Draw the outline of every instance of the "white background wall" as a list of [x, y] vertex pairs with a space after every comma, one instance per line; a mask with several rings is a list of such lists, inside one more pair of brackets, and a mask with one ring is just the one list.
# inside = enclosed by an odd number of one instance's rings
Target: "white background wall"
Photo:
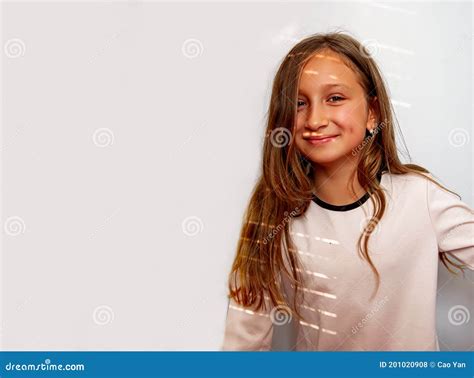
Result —
[[[472, 3], [447, 2], [357, 2], [173, 3], [128, 1], [124, 2], [2, 2], [1, 117], [1, 181], [2, 255], [1, 347], [10, 350], [217, 350], [222, 340], [227, 303], [226, 280], [235, 251], [243, 211], [258, 173], [264, 126], [272, 79], [282, 58], [298, 40], [312, 33], [344, 29], [360, 40], [376, 40], [372, 50], [386, 78], [401, 128], [413, 161], [428, 168], [447, 186], [459, 193], [467, 204], [473, 206], [472, 168]], [[448, 321], [448, 310], [462, 304], [473, 317], [473, 274], [461, 281], [440, 269], [438, 324], [441, 349], [472, 350], [473, 319], [457, 327]]]

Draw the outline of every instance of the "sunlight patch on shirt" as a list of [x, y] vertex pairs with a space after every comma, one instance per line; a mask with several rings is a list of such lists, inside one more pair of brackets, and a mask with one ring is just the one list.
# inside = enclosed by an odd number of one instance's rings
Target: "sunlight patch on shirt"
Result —
[[308, 270], [304, 270], [297, 268], [296, 270], [301, 272], [303, 271], [308, 274], [318, 277], [327, 279], [331, 279], [330, 277], [322, 273], [315, 272]]
[[295, 250], [290, 248], [289, 251], [293, 253], [297, 253], [305, 256], [314, 257], [312, 258], [316, 257], [321, 259], [329, 261], [328, 260], [330, 259], [327, 257], [316, 254], [311, 253], [302, 251], [300, 250]]
[[307, 309], [313, 312], [318, 312], [325, 315], [336, 318], [337, 316], [337, 314], [327, 311], [319, 309], [316, 309], [312, 307], [308, 306], [302, 304], [300, 307]]
[[229, 305], [229, 308], [232, 309], [247, 313], [248, 314], [252, 315], [256, 315], [268, 317], [270, 316], [267, 314], [256, 312], [240, 307], [235, 306], [233, 305]]
[[308, 323], [304, 321], [300, 320], [299, 322], [301, 325], [310, 327], [315, 329], [320, 330], [325, 333], [331, 334], [332, 335], [336, 335], [337, 333], [337, 332], [323, 328], [321, 328], [317, 325], [316, 324]]
[[298, 232], [290, 232], [291, 235], [293, 235], [306, 238], [310, 238], [315, 239], [315, 240], [324, 242], [331, 245], [338, 245], [340, 244], [339, 241], [331, 239], [326, 238], [322, 238], [318, 236], [311, 236], [311, 235]]

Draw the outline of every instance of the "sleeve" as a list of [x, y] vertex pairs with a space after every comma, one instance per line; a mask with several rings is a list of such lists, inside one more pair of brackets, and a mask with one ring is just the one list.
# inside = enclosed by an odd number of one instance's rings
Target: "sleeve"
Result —
[[265, 296], [266, 310], [255, 311], [255, 309], [245, 308], [240, 305], [233, 299], [229, 300], [225, 325], [224, 340], [220, 350], [225, 351], [267, 351], [271, 349], [273, 330], [272, 313], [269, 298]]
[[474, 270], [474, 212], [468, 205], [460, 200], [455, 194], [451, 193], [428, 180], [427, 180], [427, 197], [429, 213], [434, 230], [436, 234], [439, 252], [449, 253], [465, 264], [469, 269]]

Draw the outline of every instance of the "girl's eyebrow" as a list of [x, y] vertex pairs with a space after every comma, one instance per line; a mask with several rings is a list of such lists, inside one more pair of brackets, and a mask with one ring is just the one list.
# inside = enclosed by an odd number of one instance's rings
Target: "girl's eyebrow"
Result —
[[328, 84], [323, 84], [321, 87], [325, 88], [330, 87], [341, 87], [347, 89], [349, 89], [350, 88], [346, 85], [342, 83], [326, 83]]
[[[321, 86], [321, 87], [323, 90], [328, 88], [332, 88], [339, 87], [345, 89], [350, 90], [350, 87], [342, 83], [327, 83], [322, 85]], [[299, 93], [304, 93], [306, 92], [302, 89], [299, 89]]]

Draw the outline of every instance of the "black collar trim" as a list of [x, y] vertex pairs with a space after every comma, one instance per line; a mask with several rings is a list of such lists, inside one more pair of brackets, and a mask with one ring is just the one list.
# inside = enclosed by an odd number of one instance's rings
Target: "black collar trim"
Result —
[[[314, 193], [312, 199], [315, 203], [324, 208], [329, 210], [338, 211], [346, 211], [354, 209], [360, 206], [366, 202], [370, 197], [370, 193], [368, 192], [356, 201], [352, 203], [344, 205], [336, 205], [330, 204], [318, 198]], [[382, 174], [382, 170], [376, 176], [379, 183], [380, 183]]]

